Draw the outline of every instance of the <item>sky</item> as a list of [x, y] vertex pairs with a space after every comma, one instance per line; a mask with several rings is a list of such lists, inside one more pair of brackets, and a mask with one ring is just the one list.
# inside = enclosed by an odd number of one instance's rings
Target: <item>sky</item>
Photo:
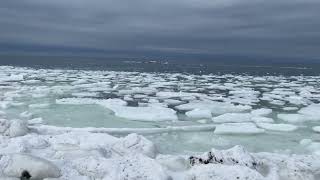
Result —
[[124, 58], [139, 58], [143, 57], [166, 58], [177, 58], [187, 57], [200, 58], [205, 57], [214, 60], [216, 56], [249, 57], [265, 57], [278, 58], [283, 57], [301, 59], [318, 59], [320, 55], [320, 0], [314, 0], [47, 0], [1, 0], [0, 5], [0, 53], [5, 54], [33, 53], [57, 55], [61, 54], [106, 56]]

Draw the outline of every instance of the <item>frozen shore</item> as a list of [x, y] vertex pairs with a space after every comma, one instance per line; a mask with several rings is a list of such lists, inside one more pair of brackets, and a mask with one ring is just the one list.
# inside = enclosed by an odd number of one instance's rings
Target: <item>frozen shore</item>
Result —
[[[28, 171], [34, 179], [95, 179], [114, 180], [135, 179], [168, 180], [220, 179], [227, 180], [233, 179], [248, 180], [315, 180], [320, 178], [320, 156], [315, 154], [313, 155], [287, 155], [272, 153], [250, 153], [240, 146], [236, 146], [230, 149], [222, 150], [213, 149], [209, 152], [202, 154], [167, 155], [158, 153], [157, 148], [153, 143], [141, 135], [133, 134], [118, 138], [105, 133], [83, 131], [70, 128], [66, 131], [59, 130], [59, 128], [46, 126], [50, 131], [39, 125], [31, 128], [25, 123], [21, 123], [19, 126], [15, 125], [8, 120], [2, 120], [0, 127], [1, 131], [0, 140], [0, 179], [18, 179], [21, 175], [23, 171]], [[19, 132], [18, 134], [6, 133], [8, 128], [13, 132]], [[11, 124], [5, 127], [4, 124]]]

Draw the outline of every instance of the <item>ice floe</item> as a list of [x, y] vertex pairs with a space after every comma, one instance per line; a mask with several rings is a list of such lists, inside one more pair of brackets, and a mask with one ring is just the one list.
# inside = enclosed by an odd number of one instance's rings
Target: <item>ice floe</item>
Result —
[[212, 117], [211, 111], [207, 109], [193, 109], [193, 110], [186, 112], [186, 115], [191, 118], [200, 119], [204, 118], [209, 119]]
[[264, 123], [257, 123], [257, 126], [264, 129], [268, 130], [277, 131], [287, 131], [285, 132], [293, 131], [297, 129], [298, 129], [298, 127], [294, 125], [288, 124], [280, 124]]
[[[320, 118], [320, 97], [319, 76], [275, 76], [225, 75], [200, 75], [177, 73], [154, 73], [47, 69], [37, 69], [0, 66], [0, 179], [20, 179], [23, 174], [39, 179], [102, 179], [106, 180], [129, 179], [181, 180], [192, 179], [219, 179], [310, 180], [320, 179], [319, 166], [320, 145], [318, 138]], [[90, 127], [79, 128], [69, 127], [57, 127], [67, 122], [76, 127], [83, 121], [91, 123], [100, 128]], [[251, 153], [239, 146], [229, 149], [225, 149], [237, 144], [244, 144], [250, 151], [265, 150], [269, 152]], [[195, 150], [203, 152], [217, 146], [224, 151], [214, 149], [202, 155]], [[90, 113], [90, 118], [81, 116]], [[294, 155], [295, 151], [302, 155]], [[300, 123], [295, 126], [290, 123]]]
[[254, 123], [226, 123], [218, 125], [217, 125], [215, 130], [214, 131], [215, 134], [258, 134], [266, 132], [263, 130], [265, 129], [261, 129], [257, 127]]

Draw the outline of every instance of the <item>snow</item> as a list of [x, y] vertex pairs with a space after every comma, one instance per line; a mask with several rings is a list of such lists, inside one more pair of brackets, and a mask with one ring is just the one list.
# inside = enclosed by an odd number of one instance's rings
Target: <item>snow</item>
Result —
[[28, 171], [32, 177], [34, 179], [55, 178], [57, 178], [61, 176], [59, 168], [51, 162], [41, 158], [30, 155], [22, 154], [14, 154], [10, 155], [6, 155], [1, 158], [1, 160], [3, 159], [7, 159], [7, 164], [5, 168], [3, 169], [3, 173], [5, 176], [14, 177], [21, 177], [22, 172], [24, 171]]
[[258, 126], [254, 125], [256, 124], [250, 123], [226, 123], [218, 125], [217, 125], [215, 130], [214, 133], [215, 134], [257, 134], [264, 133], [264, 130], [256, 127]]
[[12, 120], [0, 119], [0, 135], [3, 134], [1, 135], [12, 137], [22, 136], [26, 134], [27, 134], [28, 130], [27, 123], [25, 121], [21, 120]]
[[[35, 133], [31, 133], [24, 136], [0, 140], [0, 151], [3, 155], [0, 158], [0, 178], [20, 178], [22, 170], [26, 170], [35, 178], [41, 179], [46, 178], [58, 178], [62, 180], [71, 179], [139, 179], [143, 176], [143, 179], [161, 180], [174, 179], [180, 180], [193, 178], [208, 179], [213, 176], [217, 178], [226, 180], [236, 178], [242, 178], [255, 180], [261, 178], [265, 180], [269, 179], [274, 180], [279, 176], [284, 177], [290, 177], [294, 169], [298, 169], [297, 173], [302, 173], [307, 179], [312, 180], [316, 172], [320, 165], [313, 164], [306, 172], [304, 168], [311, 162], [309, 156], [303, 156], [299, 157], [278, 155], [276, 154], [268, 155], [250, 153], [240, 146], [236, 146], [230, 149], [224, 150], [211, 149], [211, 153], [215, 158], [208, 164], [203, 164], [198, 159], [196, 164], [189, 164], [189, 157], [177, 155], [165, 155], [159, 154], [155, 145], [149, 140], [142, 136], [135, 134], [130, 134], [124, 137], [118, 138], [97, 131], [90, 133], [83, 129], [81, 132], [74, 128], [70, 128], [67, 132], [60, 131], [58, 127], [53, 128], [51, 133], [37, 129], [38, 126], [34, 126]], [[234, 134], [238, 127], [242, 127], [242, 133], [260, 133], [264, 131], [256, 128], [253, 123], [234, 123], [232, 127], [228, 124]], [[9, 148], [3, 148], [4, 146], [13, 148], [19, 145], [24, 147], [22, 153], [15, 153]], [[316, 144], [311, 143], [308, 147], [310, 150], [315, 148]], [[314, 156], [313, 161], [318, 162], [320, 157]], [[200, 157], [205, 158], [209, 154], [205, 154]], [[279, 161], [285, 163], [285, 165], [277, 163]], [[280, 169], [280, 173], [275, 169]]]
[[256, 171], [253, 170], [247, 167], [239, 166], [231, 166], [215, 164], [211, 164], [209, 165], [195, 166], [188, 172], [186, 180], [192, 180], [196, 179], [207, 180], [212, 180], [213, 178], [221, 180], [241, 179], [252, 180], [267, 180], [263, 176]]
[[257, 123], [257, 126], [264, 129], [268, 130], [277, 131], [283, 131], [288, 132], [297, 130], [298, 128], [297, 126], [289, 124], [279, 124], [263, 123]]

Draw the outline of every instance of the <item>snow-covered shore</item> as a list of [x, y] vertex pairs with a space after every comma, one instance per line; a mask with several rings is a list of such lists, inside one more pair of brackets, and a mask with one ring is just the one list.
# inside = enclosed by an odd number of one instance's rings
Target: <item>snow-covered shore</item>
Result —
[[[23, 171], [28, 171], [34, 179], [93, 179], [116, 180], [132, 179], [169, 180], [219, 179], [226, 180], [234, 179], [247, 180], [316, 180], [320, 178], [320, 156], [316, 155], [284, 155], [273, 153], [250, 153], [240, 146], [236, 146], [230, 149], [224, 150], [219, 150], [213, 149], [209, 152], [203, 154], [177, 155], [167, 155], [158, 153], [157, 148], [153, 143], [141, 135], [133, 134], [118, 138], [105, 133], [88, 132], [70, 128], [65, 132], [60, 131], [57, 127], [53, 128], [47, 127], [51, 131], [45, 131], [43, 127], [38, 129], [36, 125], [30, 129], [26, 123], [21, 123], [19, 126], [15, 125], [8, 120], [2, 120], [1, 126], [0, 145], [0, 179], [18, 179], [21, 175]], [[5, 128], [10, 129], [10, 132], [20, 132], [8, 134]], [[5, 126], [6, 123], [13, 126]]]

